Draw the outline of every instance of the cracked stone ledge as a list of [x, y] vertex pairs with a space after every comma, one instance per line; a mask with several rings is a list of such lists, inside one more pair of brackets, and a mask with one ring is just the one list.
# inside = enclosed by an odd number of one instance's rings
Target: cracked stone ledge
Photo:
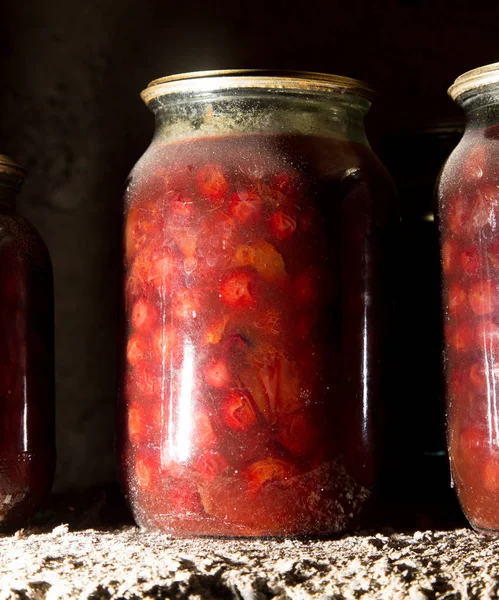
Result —
[[102, 600], [151, 598], [264, 600], [268, 598], [297, 600], [308, 598], [339, 599], [378, 598], [421, 600], [439, 598], [457, 599], [498, 597], [499, 584], [498, 541], [486, 540], [466, 528], [445, 532], [429, 531], [406, 534], [399, 533], [354, 535], [331, 541], [203, 539], [173, 539], [164, 535], [142, 532], [132, 525], [104, 532], [93, 529], [73, 532], [64, 524], [47, 533], [32, 533], [22, 530], [11, 536], [0, 537], [0, 600], [57, 600], [61, 599]]

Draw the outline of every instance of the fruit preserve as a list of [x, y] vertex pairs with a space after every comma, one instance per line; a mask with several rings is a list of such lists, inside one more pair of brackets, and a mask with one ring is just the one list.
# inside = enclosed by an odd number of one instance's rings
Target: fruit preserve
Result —
[[151, 84], [142, 95], [156, 115], [157, 130], [152, 144], [131, 173], [125, 199], [120, 447], [124, 487], [139, 525], [175, 534], [236, 536], [324, 534], [344, 529], [361, 513], [374, 486], [379, 415], [384, 392], [384, 338], [388, 333], [390, 311], [388, 253], [395, 218], [391, 183], [364, 138], [363, 119], [369, 105], [369, 91], [358, 82], [329, 76], [228, 72], [161, 79]]
[[445, 165], [438, 187], [441, 235], [441, 260], [443, 275], [443, 293], [446, 323], [447, 390], [448, 402], [448, 443], [453, 478], [462, 508], [473, 527], [485, 533], [495, 534], [499, 531], [499, 195], [499, 63], [474, 70], [459, 77], [448, 92], [461, 105], [467, 115], [467, 126], [463, 138]]
[[0, 527], [18, 525], [31, 516], [50, 489], [53, 476], [55, 456], [54, 435], [54, 375], [53, 352], [53, 289], [51, 263], [46, 247], [38, 234], [29, 223], [15, 212], [15, 197], [23, 182], [25, 171], [6, 156], [0, 155], [0, 329], [2, 333], [0, 344]]

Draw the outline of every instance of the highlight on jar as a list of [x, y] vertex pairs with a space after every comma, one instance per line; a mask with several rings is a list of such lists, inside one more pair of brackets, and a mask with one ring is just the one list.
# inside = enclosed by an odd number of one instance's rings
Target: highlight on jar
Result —
[[447, 433], [452, 474], [461, 506], [470, 523], [476, 530], [492, 535], [499, 533], [499, 227], [499, 63], [470, 71], [459, 77], [449, 90], [449, 94], [463, 109], [467, 118], [467, 126], [463, 138], [445, 165], [438, 185], [441, 237], [441, 259], [443, 275], [443, 297], [446, 325]]
[[123, 344], [119, 423], [123, 486], [138, 525], [179, 535], [237, 536], [326, 534], [350, 527], [365, 508], [375, 485], [379, 429], [377, 418], [385, 391], [383, 340], [390, 326], [389, 256], [396, 215], [392, 183], [366, 141], [363, 121], [370, 105], [371, 90], [356, 80], [325, 75], [241, 71], [191, 74], [152, 81], [142, 96], [157, 118], [153, 142], [131, 173], [124, 201]]

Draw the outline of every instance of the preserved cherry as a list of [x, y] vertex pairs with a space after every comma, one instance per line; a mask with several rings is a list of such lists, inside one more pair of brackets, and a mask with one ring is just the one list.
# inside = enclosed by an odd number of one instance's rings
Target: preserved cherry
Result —
[[499, 103], [497, 88], [499, 77], [498, 65], [491, 65], [461, 76], [450, 89], [450, 93], [464, 109], [468, 118], [468, 126], [463, 138], [445, 165], [438, 187], [441, 237], [441, 253], [443, 277], [443, 295], [446, 323], [446, 343], [448, 411], [447, 418], [449, 451], [453, 477], [462, 508], [473, 528], [496, 536], [499, 531], [499, 343], [499, 274], [497, 267], [499, 240], [499, 148], [496, 134], [499, 117]]
[[53, 291], [51, 262], [45, 245], [33, 227], [15, 211], [15, 197], [24, 179], [24, 170], [7, 157], [0, 155], [0, 427], [0, 526], [19, 526], [32, 516], [50, 490], [55, 466], [54, 429], [54, 366], [53, 343]]
[[[389, 226], [393, 220], [392, 190], [385, 172], [367, 147], [332, 132], [329, 136], [304, 134], [290, 135], [273, 133], [228, 133], [171, 139], [153, 145], [132, 172], [125, 199], [124, 325], [125, 341], [122, 399], [122, 457], [124, 485], [137, 521], [142, 526], [177, 534], [248, 535], [324, 534], [344, 529], [360, 512], [373, 490], [375, 439], [373, 415], [381, 400], [381, 343], [386, 320], [386, 250]], [[146, 393], [145, 372], [158, 382], [152, 393]], [[172, 207], [190, 207], [185, 213]], [[350, 423], [347, 437], [341, 431]], [[343, 332], [344, 319], [351, 325]]]

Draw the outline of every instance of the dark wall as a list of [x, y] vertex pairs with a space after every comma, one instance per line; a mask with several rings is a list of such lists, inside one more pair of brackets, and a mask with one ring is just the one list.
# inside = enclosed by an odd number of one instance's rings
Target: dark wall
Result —
[[60, 0], [6, 0], [1, 21], [0, 152], [11, 154], [30, 171], [18, 208], [37, 226], [50, 248], [55, 269], [58, 418], [58, 489], [106, 481], [115, 477], [112, 449], [115, 376], [115, 319], [120, 201], [124, 178], [151, 138], [153, 122], [138, 93], [153, 78], [181, 71], [237, 67], [262, 67], [318, 70], [367, 79], [382, 94], [370, 118], [374, 133], [458, 116], [444, 92], [455, 76], [467, 69], [499, 59], [499, 9], [467, 4], [408, 1], [312, 0], [293, 5], [285, 0], [241, 2], [168, 2], [156, 0], [88, 0], [79, 3]]

